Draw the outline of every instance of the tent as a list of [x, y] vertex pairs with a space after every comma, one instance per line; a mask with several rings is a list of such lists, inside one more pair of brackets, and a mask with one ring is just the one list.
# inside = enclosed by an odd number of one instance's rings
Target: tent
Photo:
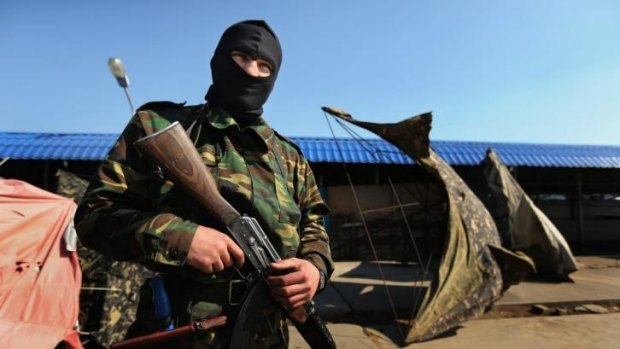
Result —
[[498, 228], [503, 239], [503, 245], [511, 249], [522, 252], [533, 259], [536, 266], [537, 273], [570, 282], [569, 274], [577, 270], [577, 263], [565, 239], [556, 227], [549, 219], [534, 203], [524, 191], [498, 156], [493, 150], [489, 148], [485, 158], [482, 162], [484, 174], [495, 201], [495, 217], [500, 220], [504, 218], [504, 222], [498, 222]]
[[76, 328], [79, 309], [78, 299], [81, 282], [81, 273], [75, 248], [77, 240], [71, 219], [76, 207], [73, 201], [48, 192], [21, 181], [0, 178], [0, 347], [8, 349], [37, 348], [53, 348], [63, 340], [67, 348], [82, 348]]
[[396, 123], [375, 123], [356, 120], [348, 113], [340, 109], [323, 106], [324, 111], [338, 118], [373, 132], [400, 149], [436, 179], [444, 189], [448, 208], [448, 218], [445, 244], [438, 271], [432, 278], [431, 284], [422, 303], [409, 326], [405, 338], [405, 344], [431, 339], [455, 327], [462, 322], [479, 316], [501, 297], [502, 293], [509, 285], [518, 283], [533, 270], [533, 263], [528, 257], [514, 253], [502, 247], [499, 235], [492, 217], [477, 197], [458, 175], [430, 146], [429, 134], [431, 129], [432, 115], [427, 113], [412, 117]]
[[[134, 262], [116, 261], [109, 257], [78, 244], [78, 252], [82, 273], [82, 288], [80, 294], [80, 310], [79, 321], [82, 334], [82, 340], [90, 346], [95, 342], [99, 346], [106, 347], [123, 339], [131, 324], [135, 321], [140, 287], [153, 273], [140, 264]], [[56, 175], [58, 179], [57, 194], [79, 201], [89, 185], [87, 181], [68, 171], [58, 170]]]

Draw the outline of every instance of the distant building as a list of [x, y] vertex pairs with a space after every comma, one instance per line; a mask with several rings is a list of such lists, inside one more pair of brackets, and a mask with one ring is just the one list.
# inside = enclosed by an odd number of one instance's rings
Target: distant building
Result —
[[[332, 212], [328, 220], [334, 255], [340, 259], [367, 259], [369, 255], [367, 238], [363, 229], [356, 201], [348, 181], [350, 176], [361, 210], [365, 216], [376, 245], [385, 246], [381, 251], [384, 258], [406, 259], [408, 242], [403, 233], [403, 214], [407, 217], [419, 247], [428, 253], [441, 249], [443, 200], [443, 195], [429, 175], [392, 145], [380, 139], [366, 139], [362, 140], [309, 137], [293, 137], [309, 160]], [[488, 202], [489, 191], [480, 166], [486, 150], [491, 147], [497, 152], [524, 189], [555, 224], [577, 252], [583, 249], [617, 248], [620, 243], [620, 146], [564, 145], [443, 141], [434, 141], [431, 145], [457, 172], [484, 202]], [[0, 176], [21, 179], [48, 190], [55, 191], [58, 184], [56, 174], [59, 169], [71, 172], [84, 179], [88, 179], [119, 136], [114, 134], [6, 133], [0, 133], [0, 159], [11, 158], [0, 167]]]

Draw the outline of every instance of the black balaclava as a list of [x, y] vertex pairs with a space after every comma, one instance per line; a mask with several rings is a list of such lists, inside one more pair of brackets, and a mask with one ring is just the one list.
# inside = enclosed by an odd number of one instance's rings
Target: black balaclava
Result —
[[[221, 107], [234, 117], [236, 121], [242, 125], [246, 125], [256, 120], [264, 112], [262, 107], [267, 100], [274, 86], [282, 60], [282, 54], [280, 44], [273, 30], [263, 20], [247, 20], [232, 25], [224, 32], [216, 48], [211, 61], [212, 83], [205, 97], [210, 105]], [[246, 54], [255, 59], [262, 59], [270, 63], [274, 67], [269, 77], [254, 77], [247, 74], [231, 57], [232, 51], [239, 51]]]

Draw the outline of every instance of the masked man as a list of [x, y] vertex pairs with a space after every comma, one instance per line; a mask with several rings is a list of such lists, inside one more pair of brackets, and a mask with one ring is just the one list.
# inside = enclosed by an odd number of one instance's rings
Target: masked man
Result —
[[[211, 60], [212, 83], [206, 96], [207, 104], [194, 106], [164, 102], [148, 103], [139, 109], [97, 171], [79, 207], [76, 217], [78, 233], [84, 245], [120, 260], [135, 260], [162, 274], [171, 301], [173, 325], [177, 326], [221, 314], [232, 315], [238, 309], [230, 281], [240, 277], [234, 267], [242, 268], [245, 259], [242, 251], [215, 221], [176, 186], [164, 176], [159, 168], [142, 158], [133, 145], [136, 140], [161, 129], [176, 121], [181, 123], [194, 143], [205, 165], [215, 178], [222, 196], [240, 212], [256, 218], [283, 260], [271, 265], [277, 276], [270, 276], [268, 282], [274, 300], [289, 309], [305, 304], [322, 288], [334, 269], [322, 217], [327, 211], [308, 163], [294, 144], [270, 128], [262, 117], [262, 108], [274, 86], [282, 60], [280, 44], [273, 30], [262, 20], [236, 23], [224, 32]], [[254, 336], [257, 347], [287, 347], [288, 333], [280, 306], [265, 308]], [[142, 288], [137, 320], [129, 331], [128, 337], [159, 331], [166, 325], [154, 315], [151, 289], [146, 284]], [[179, 340], [177, 348], [226, 347], [232, 334], [230, 325]]]

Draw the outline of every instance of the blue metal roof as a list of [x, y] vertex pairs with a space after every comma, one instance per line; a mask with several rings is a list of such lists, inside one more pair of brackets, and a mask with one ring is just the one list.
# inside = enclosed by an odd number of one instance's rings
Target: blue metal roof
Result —
[[99, 161], [103, 159], [118, 137], [118, 135], [110, 134], [80, 134], [76, 133], [72, 134], [52, 133], [0, 133], [0, 158], [9, 157], [13, 159], [44, 160], [90, 160]]
[[[451, 165], [478, 165], [483, 158], [488, 148], [493, 148], [508, 166], [586, 168], [620, 168], [620, 146], [576, 145], [476, 142], [449, 141], [433, 141], [430, 146]], [[102, 160], [117, 139], [118, 134], [72, 134], [50, 133], [14, 133], [0, 132], [0, 158], [43, 160]], [[381, 139], [365, 139], [361, 140], [345, 138], [292, 137], [293, 141], [298, 144], [310, 162], [343, 162], [352, 163], [413, 164], [411, 160], [395, 147]]]

